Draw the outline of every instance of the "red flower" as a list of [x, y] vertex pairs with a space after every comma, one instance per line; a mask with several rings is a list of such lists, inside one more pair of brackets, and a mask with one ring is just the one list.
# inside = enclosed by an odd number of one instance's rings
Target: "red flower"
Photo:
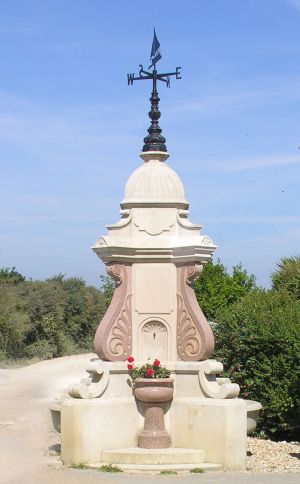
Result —
[[153, 369], [149, 368], [146, 370], [146, 374], [148, 377], [152, 377], [154, 372], [153, 373]]
[[157, 359], [155, 359], [154, 363], [153, 361], [153, 366], [156, 367], [160, 366], [160, 361]]
[[127, 367], [129, 371], [132, 371], [134, 367], [133, 366], [132, 364], [128, 364]]
[[127, 359], [128, 362], [130, 363], [134, 362], [134, 358], [131, 356], [130, 355]]

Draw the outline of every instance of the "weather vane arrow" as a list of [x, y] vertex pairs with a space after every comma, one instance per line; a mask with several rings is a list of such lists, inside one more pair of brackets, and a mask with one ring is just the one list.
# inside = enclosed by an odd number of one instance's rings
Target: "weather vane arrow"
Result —
[[176, 67], [175, 72], [158, 73], [156, 69], [156, 64], [162, 57], [160, 51], [160, 45], [154, 28], [154, 33], [150, 57], [151, 64], [148, 69], [153, 68], [151, 72], [144, 70], [143, 65], [139, 64], [139, 76], [135, 77], [135, 73], [127, 74], [128, 85], [132, 85], [134, 81], [151, 79], [153, 83], [152, 86], [152, 91], [150, 100], [151, 102], [151, 109], [149, 113], [149, 116], [151, 120], [151, 125], [148, 131], [149, 135], [144, 138], [144, 145], [142, 150], [143, 152], [150, 151], [161, 151], [166, 152], [167, 150], [165, 143], [165, 139], [161, 134], [161, 129], [159, 126], [158, 121], [161, 115], [158, 107], [160, 99], [158, 96], [157, 87], [157, 82], [158, 80], [166, 83], [166, 87], [170, 87], [170, 80], [171, 76], [175, 76], [176, 79], [181, 79], [181, 73], [180, 71], [181, 67]]

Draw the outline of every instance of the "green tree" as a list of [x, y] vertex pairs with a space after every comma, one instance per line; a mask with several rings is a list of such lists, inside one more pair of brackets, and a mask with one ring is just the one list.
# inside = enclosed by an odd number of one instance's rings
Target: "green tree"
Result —
[[221, 309], [216, 316], [217, 322], [214, 328], [216, 343], [215, 357], [223, 362], [228, 376], [241, 385], [241, 397], [260, 401], [263, 405], [258, 428], [271, 437], [300, 439], [300, 387], [299, 383], [300, 367], [300, 302], [285, 291], [268, 291], [261, 289], [257, 289], [245, 295], [240, 301]]
[[25, 281], [25, 277], [15, 270], [15, 267], [10, 268], [0, 268], [0, 360], [8, 360], [19, 357], [22, 352], [22, 348], [24, 344], [24, 340], [28, 329], [28, 319], [26, 313], [20, 310], [19, 306], [18, 287]]
[[254, 275], [248, 275], [247, 271], [243, 269], [241, 264], [234, 266], [231, 274], [229, 274], [224, 266], [219, 260], [215, 263], [211, 259], [204, 267], [202, 272], [198, 278], [194, 281], [194, 288], [196, 296], [200, 306], [208, 320], [215, 321], [217, 313], [243, 298], [248, 293], [256, 287]]
[[5, 284], [17, 284], [25, 281], [25, 278], [21, 273], [17, 272], [15, 267], [11, 267], [13, 268], [0, 268], [0, 284], [1, 286]]
[[93, 338], [96, 328], [106, 309], [106, 304], [102, 292], [94, 287], [86, 285], [84, 281], [78, 278], [65, 278], [62, 273], [44, 281], [25, 281], [17, 276], [14, 269], [2, 269], [5, 281], [9, 280], [14, 282], [0, 284], [0, 360], [27, 358], [49, 358], [86, 351], [93, 351]]
[[101, 288], [103, 294], [106, 307], [108, 307], [111, 301], [117, 284], [115, 280], [112, 277], [104, 275], [101, 275], [100, 277], [102, 285]]
[[105, 310], [105, 303], [102, 293], [94, 287], [87, 286], [81, 278], [72, 278], [64, 279], [63, 274], [44, 281], [37, 281], [24, 284], [22, 288], [23, 292], [23, 309], [28, 316], [31, 324], [30, 330], [26, 337], [26, 354], [30, 356], [41, 349], [41, 353], [45, 353], [43, 357], [55, 357], [85, 351], [91, 351], [94, 332]]
[[291, 295], [295, 296], [300, 301], [300, 256], [295, 256], [291, 257], [282, 258], [277, 265], [277, 269], [272, 275], [272, 287], [276, 290], [284, 289], [288, 291]]
[[7, 284], [0, 287], [0, 360], [7, 360], [19, 358], [22, 354], [22, 349], [24, 345], [24, 341], [28, 330], [28, 319], [26, 313], [20, 310], [19, 305], [19, 301], [16, 288], [13, 286]]

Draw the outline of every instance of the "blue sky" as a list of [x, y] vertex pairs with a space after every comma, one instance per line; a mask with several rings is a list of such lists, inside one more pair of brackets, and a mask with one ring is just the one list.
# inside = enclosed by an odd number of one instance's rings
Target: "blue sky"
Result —
[[0, 214], [0, 266], [16, 268], [28, 277], [44, 279], [60, 272], [83, 277], [87, 282], [99, 286], [103, 265], [90, 248], [98, 236], [106, 233], [105, 225], [116, 222], [127, 178], [141, 162], [138, 156], [149, 124], [148, 118], [150, 87], [146, 81], [127, 86], [126, 72], [138, 72], [139, 63], [148, 65], [154, 25], [161, 45], [162, 59], [158, 65], [162, 71], [182, 66], [182, 80], [171, 81], [171, 89], [160, 86], [161, 125], [170, 155], [169, 164], [181, 176], [190, 205], [190, 219], [203, 225], [202, 233], [210, 235], [219, 247], [215, 255], [228, 267], [241, 262], [248, 271], [256, 275], [259, 284], [268, 286], [270, 274], [281, 257], [300, 254], [300, 0], [166, 0], [152, 3], [144, 0], [35, 0], [0, 0], [0, 163], [1, 167]]

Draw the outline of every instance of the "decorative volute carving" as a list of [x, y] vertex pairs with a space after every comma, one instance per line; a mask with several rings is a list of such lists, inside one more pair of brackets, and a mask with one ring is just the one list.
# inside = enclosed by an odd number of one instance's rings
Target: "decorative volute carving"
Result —
[[79, 384], [73, 384], [69, 386], [68, 392], [71, 397], [76, 398], [88, 399], [93, 398], [98, 398], [102, 396], [105, 392], [107, 388], [109, 381], [110, 374], [104, 363], [100, 360], [92, 360], [89, 364], [86, 371], [89, 373], [89, 377], [81, 380]]
[[192, 280], [200, 273], [201, 267], [195, 264], [177, 266], [177, 351], [179, 358], [185, 361], [200, 361], [208, 359], [211, 355], [214, 349], [214, 338], [213, 333], [204, 315], [199, 306], [193, 289], [191, 286]]
[[132, 297], [131, 290], [131, 266], [123, 264], [112, 264], [107, 266], [107, 272], [118, 284], [116, 288], [111, 302], [104, 316], [97, 329], [94, 340], [94, 348], [96, 353], [100, 359], [108, 361], [124, 361], [131, 354], [132, 346], [132, 324], [131, 311], [132, 313], [131, 302]]
[[215, 360], [208, 360], [200, 364], [202, 365], [199, 370], [199, 381], [200, 387], [206, 398], [221, 399], [225, 399], [234, 398], [238, 397], [240, 390], [239, 385], [235, 383], [231, 383], [231, 380], [228, 378], [218, 378], [215, 376], [223, 372], [223, 364]]

